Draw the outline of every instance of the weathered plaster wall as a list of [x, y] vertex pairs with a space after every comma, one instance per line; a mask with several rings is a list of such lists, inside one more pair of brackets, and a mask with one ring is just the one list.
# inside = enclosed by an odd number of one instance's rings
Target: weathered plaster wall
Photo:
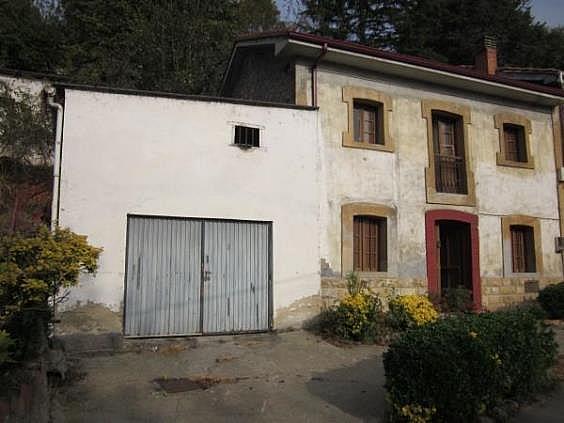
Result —
[[[323, 140], [321, 155], [321, 256], [324, 263], [325, 274], [341, 275], [341, 205], [352, 202], [372, 202], [395, 208], [397, 217], [391, 221], [397, 248], [390, 248], [394, 241], [389, 241], [389, 271], [371, 282], [380, 291], [386, 293], [382, 285], [395, 285], [398, 292], [410, 292], [426, 288], [425, 212], [432, 209], [449, 208], [479, 215], [481, 277], [503, 278], [503, 257], [501, 237], [501, 216], [515, 213], [540, 218], [542, 235], [544, 271], [539, 278], [541, 284], [562, 278], [561, 256], [554, 251], [554, 237], [559, 235], [558, 199], [556, 194], [554, 154], [551, 111], [476, 96], [471, 93], [450, 92], [439, 87], [425, 86], [374, 74], [365, 74], [349, 69], [323, 64], [320, 68], [318, 78], [318, 99]], [[428, 165], [426, 121], [422, 117], [421, 100], [437, 100], [469, 106], [471, 113], [471, 123], [468, 134], [470, 170], [475, 174], [476, 207], [427, 204], [424, 170]], [[377, 90], [392, 97], [393, 105], [390, 120], [390, 130], [395, 146], [394, 153], [342, 147], [342, 134], [347, 128], [347, 108], [341, 97], [344, 86], [359, 86]], [[494, 115], [500, 111], [523, 115], [532, 121], [532, 154], [535, 159], [535, 170], [497, 166], [496, 153], [499, 149], [499, 134], [494, 125]], [[297, 64], [296, 69], [296, 98], [309, 101], [309, 68], [304, 64]], [[513, 292], [513, 301], [523, 298], [524, 280], [519, 280]], [[334, 278], [324, 278], [323, 285], [335, 290], [338, 284]], [[485, 304], [497, 306], [502, 301], [497, 298]], [[491, 291], [485, 290], [484, 295], [491, 295]]]
[[[304, 298], [319, 294], [320, 286], [319, 272], [318, 175], [317, 112], [293, 109], [79, 91], [66, 89], [63, 146], [60, 223], [79, 233], [88, 235], [91, 243], [104, 248], [98, 274], [93, 278], [85, 277], [78, 288], [73, 290], [68, 307], [87, 301], [104, 304], [116, 311], [120, 309], [123, 298], [126, 220], [127, 213], [158, 215], [264, 220], [273, 221], [273, 249], [275, 326], [280, 327], [286, 323], [277, 318], [277, 313]], [[231, 145], [235, 122], [261, 127], [261, 148], [244, 151]]]

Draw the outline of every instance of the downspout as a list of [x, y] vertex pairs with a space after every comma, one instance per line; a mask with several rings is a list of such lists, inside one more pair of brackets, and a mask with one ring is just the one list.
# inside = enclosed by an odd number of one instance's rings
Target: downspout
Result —
[[58, 227], [59, 221], [60, 174], [61, 160], [62, 133], [63, 121], [63, 106], [55, 101], [55, 97], [56, 91], [54, 87], [50, 86], [45, 89], [48, 105], [52, 108], [56, 110], [55, 151], [53, 169], [53, 189], [51, 211], [51, 230], [53, 231]]
[[322, 50], [319, 56], [315, 59], [314, 63], [311, 68], [312, 82], [311, 80], [312, 88], [311, 86], [312, 93], [311, 91], [312, 97], [312, 107], [318, 107], [317, 94], [317, 74], [318, 64], [327, 53], [328, 51], [328, 47], [327, 43], [323, 43]]

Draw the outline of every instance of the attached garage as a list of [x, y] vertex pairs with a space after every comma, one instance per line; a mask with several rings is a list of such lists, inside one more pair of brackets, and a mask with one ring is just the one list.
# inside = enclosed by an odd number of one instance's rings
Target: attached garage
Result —
[[272, 326], [272, 222], [246, 221], [129, 215], [127, 225], [124, 328], [125, 336], [137, 337], [256, 332], [269, 330]]

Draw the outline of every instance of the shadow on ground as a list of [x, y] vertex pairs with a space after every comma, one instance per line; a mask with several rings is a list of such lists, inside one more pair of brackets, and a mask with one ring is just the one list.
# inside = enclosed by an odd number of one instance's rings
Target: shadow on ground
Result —
[[384, 371], [380, 354], [372, 358], [360, 361], [353, 365], [323, 372], [315, 372], [306, 386], [309, 392], [340, 409], [346, 414], [360, 418], [365, 421], [372, 419], [384, 421], [385, 413], [385, 392], [383, 384], [384, 378]]

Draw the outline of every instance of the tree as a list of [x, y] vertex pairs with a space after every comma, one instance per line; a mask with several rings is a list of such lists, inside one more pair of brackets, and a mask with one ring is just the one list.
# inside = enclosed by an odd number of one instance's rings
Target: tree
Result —
[[62, 62], [63, 52], [61, 48], [62, 38], [62, 33], [55, 2], [45, 1], [39, 2], [31, 0], [0, 0], [0, 67], [41, 72], [56, 72]]
[[305, 29], [323, 36], [329, 36], [339, 39], [347, 39], [374, 46], [387, 46], [391, 30], [391, 18], [394, 14], [395, 2], [391, 0], [335, 0], [331, 1], [321, 0], [302, 0], [302, 11], [301, 16], [304, 22], [302, 25]]
[[402, 0], [398, 12], [393, 18], [394, 32], [394, 47], [400, 52], [425, 56], [455, 64], [471, 64], [484, 35], [494, 36], [497, 40], [499, 53], [500, 64], [535, 65], [531, 55], [544, 42], [543, 36], [546, 31], [545, 25], [535, 22], [530, 10], [529, 0], [498, 0], [494, 2], [487, 0]]
[[65, 72], [73, 79], [84, 83], [198, 94], [216, 93], [234, 40], [239, 33], [257, 30], [268, 30], [278, 25], [278, 12], [273, 0], [171, 0], [167, 1], [139, 0], [115, 0], [111, 2], [100, 0], [61, 0], [65, 31], [67, 35]]
[[48, 217], [50, 200], [52, 167], [50, 162], [53, 142], [52, 127], [48, 112], [41, 107], [40, 102], [24, 90], [13, 90], [6, 84], [0, 82], [0, 193], [2, 200], [0, 204], [0, 233], [33, 230]]

